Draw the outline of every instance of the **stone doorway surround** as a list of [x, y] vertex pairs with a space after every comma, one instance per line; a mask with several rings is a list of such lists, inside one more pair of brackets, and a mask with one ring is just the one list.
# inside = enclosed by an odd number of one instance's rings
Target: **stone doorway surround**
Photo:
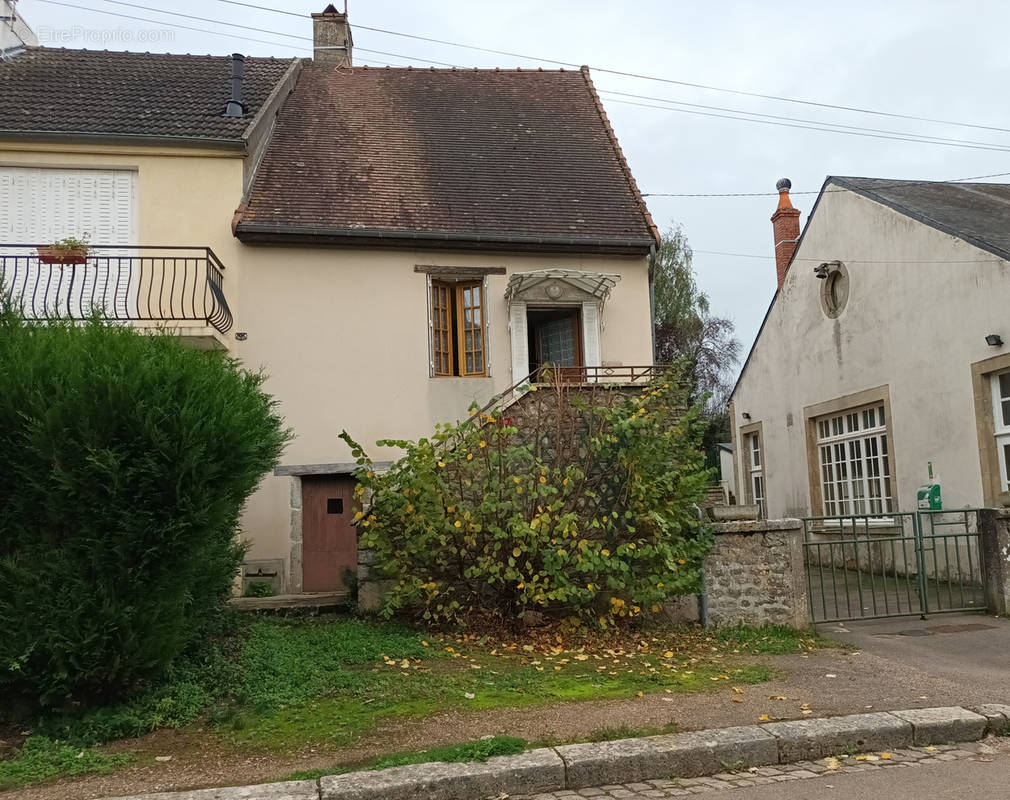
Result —
[[[274, 474], [281, 477], [291, 477], [289, 497], [289, 540], [290, 544], [287, 568], [287, 594], [303, 594], [303, 520], [302, 497], [302, 478], [306, 476], [352, 476], [359, 465], [354, 462], [340, 462], [336, 463], [308, 464], [281, 466], [275, 469]], [[372, 468], [381, 471], [389, 468], [392, 462], [375, 462]]]

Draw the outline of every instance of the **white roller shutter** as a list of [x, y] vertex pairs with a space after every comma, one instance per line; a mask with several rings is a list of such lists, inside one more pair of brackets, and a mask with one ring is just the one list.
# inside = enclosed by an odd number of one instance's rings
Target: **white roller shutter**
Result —
[[[0, 166], [0, 244], [45, 244], [70, 236], [81, 238], [88, 233], [92, 245], [134, 245], [138, 240], [136, 208], [137, 176], [133, 170], [78, 169]], [[120, 265], [115, 255], [129, 256], [129, 251], [110, 250], [103, 254], [113, 258], [77, 268], [73, 290], [66, 287], [46, 300], [65, 306], [69, 299], [71, 308], [87, 312], [91, 298], [106, 305], [114, 305], [114, 317], [135, 316], [135, 310], [128, 307], [127, 288], [129, 277], [129, 263], [125, 258]], [[38, 281], [38, 273], [26, 273], [21, 282]], [[54, 266], [56, 270], [69, 268]]]

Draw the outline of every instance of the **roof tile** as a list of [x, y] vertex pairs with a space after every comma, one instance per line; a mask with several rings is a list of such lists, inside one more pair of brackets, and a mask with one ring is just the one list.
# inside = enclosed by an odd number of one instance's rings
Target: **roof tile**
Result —
[[488, 239], [517, 236], [594, 241], [632, 241], [647, 249], [656, 232], [588, 79], [588, 73], [565, 71], [354, 69], [309, 66], [302, 70], [297, 84], [280, 115], [269, 151], [257, 174], [238, 232], [240, 238], [269, 231], [316, 233], [324, 231], [416, 232], [463, 235]]
[[224, 117], [223, 112], [230, 95], [231, 57], [38, 48], [30, 48], [12, 59], [0, 62], [0, 132], [82, 135], [116, 135], [240, 140], [254, 115], [292, 63], [294, 59], [246, 58], [242, 95], [248, 110], [244, 117]]

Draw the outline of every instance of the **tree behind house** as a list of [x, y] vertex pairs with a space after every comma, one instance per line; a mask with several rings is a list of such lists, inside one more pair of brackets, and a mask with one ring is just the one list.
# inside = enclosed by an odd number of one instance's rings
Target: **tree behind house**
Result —
[[657, 363], [684, 362], [692, 400], [697, 401], [708, 394], [704, 416], [710, 425], [703, 441], [710, 467], [717, 465], [716, 442], [729, 440], [729, 422], [726, 407], [732, 387], [734, 368], [739, 360], [741, 345], [734, 335], [734, 325], [731, 319], [712, 314], [708, 296], [698, 288], [692, 262], [692, 252], [683, 229], [671, 226], [664, 235], [656, 257], [654, 279], [654, 323]]

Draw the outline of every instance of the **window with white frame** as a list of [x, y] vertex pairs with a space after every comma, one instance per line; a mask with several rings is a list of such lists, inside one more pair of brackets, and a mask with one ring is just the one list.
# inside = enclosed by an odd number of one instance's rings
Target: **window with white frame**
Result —
[[752, 502], [758, 505], [761, 517], [765, 517], [765, 498], [760, 433], [756, 432], [746, 435], [746, 448], [750, 493]]
[[885, 412], [883, 403], [815, 419], [823, 510], [824, 516], [864, 515], [885, 514], [893, 511], [891, 473]]
[[994, 430], [1000, 470], [1000, 476], [1002, 491], [1010, 491], [1010, 472], [1007, 467], [1010, 462], [1010, 372], [1003, 372], [992, 376], [992, 387], [994, 410]]

